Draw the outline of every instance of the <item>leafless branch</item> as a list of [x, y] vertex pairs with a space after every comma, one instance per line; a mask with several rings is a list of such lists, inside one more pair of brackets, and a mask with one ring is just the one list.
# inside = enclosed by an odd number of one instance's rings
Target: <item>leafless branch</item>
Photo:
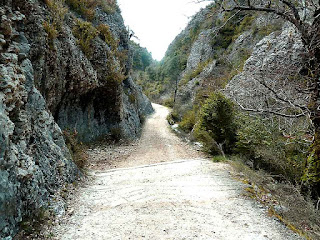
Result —
[[285, 114], [271, 110], [261, 109], [255, 109], [247, 108], [242, 105], [236, 101], [235, 101], [239, 106], [242, 110], [249, 112], [252, 112], [260, 114], [271, 114], [287, 118], [295, 118], [306, 117], [308, 114], [304, 112], [300, 114], [292, 115]]
[[307, 111], [308, 109], [307, 107], [302, 105], [296, 104], [290, 100], [288, 99], [286, 99], [282, 97], [272, 88], [268, 85], [267, 85], [265, 81], [261, 80], [263, 81], [259, 81], [261, 85], [262, 85], [266, 88], [279, 100], [292, 106], [292, 107], [299, 108], [304, 111]]

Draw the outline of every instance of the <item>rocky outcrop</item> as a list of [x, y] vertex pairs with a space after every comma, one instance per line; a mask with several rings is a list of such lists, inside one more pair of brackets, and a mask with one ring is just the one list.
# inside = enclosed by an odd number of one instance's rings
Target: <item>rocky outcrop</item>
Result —
[[[72, 158], [63, 138], [62, 130], [77, 133], [78, 138], [83, 141], [91, 141], [117, 132], [120, 138], [134, 138], [139, 136], [143, 116], [153, 111], [149, 101], [131, 79], [129, 72], [131, 67], [127, 33], [121, 16], [118, 10], [110, 14], [97, 7], [94, 20], [88, 25], [95, 31], [102, 23], [105, 27], [105, 36], [100, 31], [90, 42], [89, 54], [82, 48], [80, 41], [83, 36], [75, 36], [75, 25], [86, 23], [77, 13], [71, 11], [64, 5], [61, 13], [66, 14], [61, 20], [58, 30], [51, 28], [58, 26], [53, 23], [57, 9], [51, 9], [48, 4], [51, 1], [11, 0], [1, 0], [0, 5], [0, 161], [0, 238], [9, 239], [17, 232], [21, 222], [48, 207], [52, 195], [58, 190], [75, 181], [81, 175]], [[106, 37], [111, 37], [108, 42]]]
[[[278, 36], [281, 32], [282, 21], [267, 14], [241, 15], [237, 18], [232, 19], [223, 25], [228, 17], [209, 6], [208, 8], [197, 13], [186, 29], [181, 34], [196, 28], [199, 32], [195, 40], [192, 44], [185, 70], [181, 73], [178, 87], [177, 100], [180, 112], [184, 112], [191, 109], [198, 95], [206, 96], [216, 90], [223, 89], [230, 80], [233, 79], [228, 85], [228, 89], [236, 92], [239, 88], [239, 83], [237, 78], [232, 78], [243, 71], [242, 70], [246, 71], [244, 63], [251, 56], [253, 49], [260, 48], [260, 40], [274, 31], [273, 36]], [[183, 38], [175, 40], [183, 43]], [[292, 41], [296, 36], [291, 36]], [[269, 52], [262, 56], [263, 59]], [[265, 43], [270, 42], [266, 38]], [[274, 50], [278, 47], [274, 45]], [[255, 66], [257, 70], [260, 66]], [[195, 21], [199, 18], [200, 22]], [[207, 22], [210, 18], [210, 24]], [[284, 35], [289, 33], [285, 31]], [[253, 62], [258, 59], [252, 59]], [[212, 12], [208, 11], [212, 8]], [[256, 102], [257, 99], [252, 101]]]
[[[143, 94], [132, 81], [125, 80], [122, 84], [118, 78], [122, 73], [127, 79], [131, 68], [131, 60], [129, 56], [129, 38], [119, 11], [108, 14], [100, 9], [96, 9], [96, 16], [92, 23], [92, 27], [98, 28], [99, 24], [109, 27], [112, 41], [118, 44], [117, 49], [112, 49], [112, 44], [107, 42], [100, 36], [94, 38], [90, 46], [90, 53], [83, 51], [79, 45], [79, 36], [75, 36], [74, 31], [77, 24], [77, 20], [73, 13], [67, 12], [64, 23], [57, 38], [50, 40], [43, 26], [51, 9], [43, 3], [36, 4], [19, 0], [16, 4], [20, 7], [22, 12], [29, 15], [25, 27], [26, 34], [32, 43], [30, 55], [35, 67], [35, 84], [46, 100], [48, 107], [61, 128], [76, 131], [80, 139], [84, 141], [90, 141], [110, 133], [115, 128], [120, 128], [124, 138], [134, 138], [138, 136], [139, 131], [135, 123], [128, 120], [123, 112], [127, 104], [134, 105], [133, 103], [123, 101], [127, 92], [123, 90], [128, 82], [131, 88], [135, 88], [135, 98]], [[137, 118], [147, 112], [139, 111]], [[116, 75], [111, 78], [107, 75]], [[151, 106], [148, 102], [150, 111]], [[131, 131], [128, 129], [136, 129]]]
[[263, 38], [260, 42], [256, 44], [251, 55], [245, 63], [243, 71], [237, 75], [229, 82], [224, 91], [227, 95], [246, 108], [257, 109], [262, 109], [271, 111], [275, 109], [279, 112], [283, 111], [284, 115], [289, 110], [291, 102], [291, 107], [306, 105], [308, 101], [308, 96], [300, 91], [295, 87], [302, 84], [297, 73], [303, 64], [303, 54], [305, 51], [302, 43], [298, 35], [295, 31], [293, 27], [288, 26], [284, 26], [282, 33], [273, 33]]
[[25, 16], [19, 12], [14, 12], [9, 7], [0, 8], [2, 33], [1, 38], [2, 47], [0, 65], [0, 74], [1, 78], [0, 87], [0, 209], [0, 237], [10, 237], [17, 230], [18, 224], [27, 216], [31, 216], [35, 211], [47, 206], [51, 195], [64, 184], [73, 182], [79, 175], [79, 171], [71, 159], [70, 153], [65, 144], [60, 128], [47, 108], [45, 99], [35, 87], [34, 80], [34, 71], [32, 63], [28, 57], [30, 45], [23, 32], [19, 32], [19, 25], [25, 20]]

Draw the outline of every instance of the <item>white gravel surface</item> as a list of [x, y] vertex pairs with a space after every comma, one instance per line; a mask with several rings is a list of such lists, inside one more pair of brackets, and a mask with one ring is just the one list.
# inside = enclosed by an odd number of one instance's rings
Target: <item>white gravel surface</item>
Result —
[[165, 118], [168, 113], [168, 109], [159, 105], [153, 104], [156, 111], [147, 121], [141, 140], [131, 146], [117, 147], [115, 151], [120, 152], [115, 159], [107, 158], [112, 150], [108, 147], [101, 147], [91, 150], [90, 155], [94, 163], [92, 173], [94, 180], [80, 191], [68, 210], [68, 214], [63, 222], [54, 229], [55, 239], [95, 240], [102, 239], [217, 239], [257, 240], [272, 239], [277, 240], [286, 239], [301, 239], [283, 225], [274, 219], [268, 216], [266, 210], [256, 202], [248, 199], [243, 196], [245, 185], [231, 178], [229, 165], [221, 163], [213, 163], [184, 143], [169, 130]]

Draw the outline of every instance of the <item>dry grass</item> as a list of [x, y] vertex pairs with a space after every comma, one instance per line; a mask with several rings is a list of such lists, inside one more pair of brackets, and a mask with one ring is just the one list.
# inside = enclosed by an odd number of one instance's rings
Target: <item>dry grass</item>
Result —
[[83, 143], [78, 141], [76, 131], [70, 131], [64, 130], [63, 133], [65, 140], [67, 146], [72, 156], [72, 158], [74, 162], [78, 167], [80, 170], [84, 170], [84, 169], [87, 165], [88, 160], [88, 156], [87, 151], [86, 153], [87, 148]]
[[230, 163], [236, 171], [235, 175], [238, 180], [250, 185], [246, 190], [246, 195], [258, 201], [267, 207], [270, 215], [276, 218], [284, 224], [290, 229], [307, 239], [320, 239], [320, 219], [319, 210], [316, 209], [312, 201], [308, 197], [302, 196], [299, 187], [287, 182], [276, 180], [278, 176], [273, 176], [269, 175], [263, 171], [255, 171], [248, 167], [240, 158], [232, 157]]

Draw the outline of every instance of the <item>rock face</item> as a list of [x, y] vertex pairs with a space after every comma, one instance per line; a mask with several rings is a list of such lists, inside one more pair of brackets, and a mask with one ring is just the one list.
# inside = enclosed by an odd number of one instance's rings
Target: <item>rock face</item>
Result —
[[6, 7], [0, 9], [1, 15], [1, 27], [8, 29], [1, 37], [2, 47], [0, 70], [1, 81], [0, 86], [0, 177], [0, 237], [6, 237], [17, 231], [17, 223], [21, 222], [24, 217], [29, 215], [36, 210], [46, 206], [51, 194], [65, 183], [72, 182], [76, 179], [79, 173], [77, 168], [72, 161], [68, 150], [65, 145], [61, 131], [46, 106], [46, 102], [40, 92], [35, 88], [32, 62], [26, 57], [29, 53], [30, 45], [23, 32], [19, 32], [19, 24], [26, 19], [24, 15], [18, 12], [12, 12], [10, 8]]
[[[204, 97], [217, 90], [223, 90], [225, 94], [247, 108], [258, 109], [267, 109], [271, 110], [276, 108], [278, 112], [288, 112], [288, 102], [293, 106], [305, 105], [308, 100], [306, 95], [298, 91], [294, 87], [299, 80], [294, 77], [302, 65], [304, 49], [299, 37], [293, 27], [269, 14], [242, 15], [236, 22], [227, 24], [221, 29], [222, 23], [227, 19], [210, 6], [195, 15], [193, 19], [172, 45], [182, 45], [188, 37], [188, 33], [194, 29], [198, 29], [198, 33], [190, 48], [185, 69], [180, 75], [177, 97], [177, 108], [181, 115], [193, 108], [198, 96]], [[276, 98], [275, 93], [279, 97], [286, 100], [281, 102]], [[207, 24], [208, 17], [214, 24]], [[231, 37], [232, 41], [226, 42]], [[274, 93], [269, 89], [275, 89]], [[213, 9], [210, 14], [209, 9]]]
[[[117, 43], [117, 51], [123, 54], [120, 64], [120, 54], [115, 57], [115, 52], [103, 37], [97, 35], [92, 41], [91, 54], [87, 56], [79, 44], [79, 39], [74, 36], [74, 28], [78, 21], [75, 13], [68, 10], [62, 22], [58, 35], [54, 38], [50, 38], [50, 32], [45, 29], [45, 23], [55, 15], [47, 6], [47, 1], [21, 0], [0, 0], [0, 166], [0, 238], [9, 239], [17, 232], [20, 223], [48, 206], [51, 196], [68, 183], [74, 182], [81, 174], [73, 162], [63, 137], [62, 130], [77, 132], [81, 141], [90, 141], [116, 132], [123, 138], [139, 137], [142, 117], [153, 111], [149, 101], [132, 81], [129, 73], [131, 68], [128, 44], [129, 38], [119, 11], [109, 14], [97, 8], [93, 26], [103, 24], [108, 26]], [[123, 81], [113, 81], [114, 76], [120, 72], [125, 76]]]
[[[302, 65], [303, 54], [305, 51], [302, 43], [299, 39], [298, 35], [292, 27], [288, 26], [284, 26], [282, 33], [272, 33], [264, 38], [256, 44], [251, 55], [245, 63], [243, 71], [237, 75], [229, 82], [224, 91], [228, 96], [234, 99], [244, 107], [256, 109], [273, 109], [277, 108], [280, 113], [281, 108], [284, 112], [288, 110], [288, 101], [295, 105], [303, 105], [308, 103], [308, 95], [300, 92], [293, 86], [298, 86], [297, 79], [295, 79], [295, 75]], [[278, 97], [278, 100], [274, 96], [276, 93]], [[285, 99], [285, 101], [280, 101], [279, 99]], [[276, 90], [274, 93], [270, 89]]]

